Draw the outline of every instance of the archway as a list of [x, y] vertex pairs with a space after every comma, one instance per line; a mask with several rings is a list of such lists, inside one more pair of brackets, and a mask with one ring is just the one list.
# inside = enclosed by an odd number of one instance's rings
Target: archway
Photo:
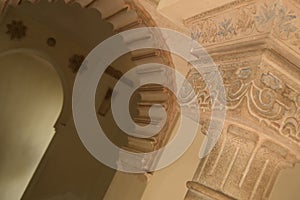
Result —
[[47, 61], [35, 55], [25, 52], [18, 51], [0, 55], [0, 111], [0, 138], [1, 142], [0, 153], [0, 199], [20, 199], [24, 191], [48, 146], [55, 132], [54, 126], [62, 108], [63, 102], [63, 89], [59, 78], [52, 65]]
[[[55, 126], [56, 134], [24, 194], [23, 199], [44, 199], [69, 196], [81, 198], [101, 198], [104, 194], [115, 171], [107, 168], [94, 159], [88, 153], [76, 135], [71, 113], [71, 95], [74, 78], [84, 56], [88, 54], [93, 47], [116, 32], [147, 25], [156, 25], [147, 14], [134, 3], [121, 0], [114, 1], [106, 0], [104, 1], [79, 1], [80, 5], [72, 2], [68, 4], [62, 1], [50, 2], [43, 1], [34, 3], [22, 2], [16, 7], [5, 7], [5, 13], [1, 16], [0, 53], [9, 50], [26, 48], [41, 55], [45, 59], [50, 61], [60, 77], [64, 91], [64, 103], [61, 114]], [[113, 64], [103, 78], [108, 82], [107, 86], [116, 82], [121, 74], [137, 64], [146, 63], [150, 60], [169, 64], [170, 60], [167, 53], [150, 50], [148, 51], [136, 52], [132, 55], [126, 55], [118, 62]], [[172, 101], [163, 99], [152, 99], [151, 95], [154, 91], [157, 96], [167, 96], [169, 92], [157, 87], [149, 86], [141, 91], [143, 98], [139, 109], [147, 109], [152, 104], [161, 103], [168, 106], [168, 112], [172, 112], [173, 106]], [[135, 151], [151, 150], [160, 147], [167, 139], [168, 133], [159, 138], [154, 138], [155, 143], [140, 139], [129, 138], [129, 148]], [[110, 88], [106, 87], [97, 94], [100, 108]], [[148, 117], [140, 113], [135, 119], [141, 123], [147, 123]], [[100, 119], [111, 120], [111, 115], [107, 115], [99, 108]], [[19, 26], [11, 31], [6, 29], [13, 26]], [[167, 132], [172, 129], [172, 125], [163, 130]], [[110, 130], [111, 136], [119, 130]], [[82, 9], [82, 7], [94, 8], [96, 9]]]

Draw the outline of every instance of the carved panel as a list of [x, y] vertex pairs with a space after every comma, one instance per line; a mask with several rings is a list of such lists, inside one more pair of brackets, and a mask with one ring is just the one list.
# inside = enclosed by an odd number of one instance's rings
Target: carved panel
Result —
[[[266, 61], [262, 62], [253, 60], [242, 60], [239, 62], [232, 62], [221, 64], [219, 68], [223, 78], [223, 82], [226, 92], [226, 100], [228, 113], [234, 113], [239, 115], [243, 118], [247, 118], [251, 117], [260, 124], [263, 123], [270, 128], [281, 134], [281, 136], [287, 137], [296, 143], [300, 142], [299, 132], [300, 112], [300, 108], [299, 104], [300, 94], [299, 89], [295, 89], [291, 84], [286, 82], [287, 78], [282, 76], [279, 76], [271, 65]], [[197, 96], [200, 107], [202, 112], [211, 110], [211, 98], [209, 95], [208, 89], [202, 77], [195, 69], [191, 69], [186, 79], [192, 84]], [[183, 99], [188, 99], [189, 92], [185, 91]]]
[[193, 182], [204, 186], [220, 193], [236, 199], [263, 199], [268, 198], [272, 187], [280, 169], [291, 165], [291, 163], [295, 162], [294, 158], [287, 149], [277, 143], [268, 139], [265, 139], [255, 132], [249, 131], [236, 125], [229, 125], [227, 129], [224, 129], [224, 133], [216, 146], [209, 156], [202, 160], [194, 179]]
[[260, 35], [269, 34], [287, 43], [289, 46], [298, 51], [300, 50], [300, 22], [298, 14], [299, 12], [299, 6], [297, 2], [274, 0], [266, 0], [262, 1], [251, 1], [251, 4], [247, 1], [238, 1], [231, 5], [225, 6], [190, 18], [185, 21], [186, 26], [189, 27], [192, 32], [192, 36], [196, 39], [203, 45], [218, 43], [228, 41], [236, 40], [249, 37], [249, 35]]

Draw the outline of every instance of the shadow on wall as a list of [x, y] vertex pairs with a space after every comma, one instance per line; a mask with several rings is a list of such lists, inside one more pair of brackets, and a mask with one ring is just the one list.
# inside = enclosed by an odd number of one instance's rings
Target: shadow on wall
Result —
[[291, 200], [299, 200], [300, 196], [299, 188], [300, 182], [300, 175], [299, 177], [300, 171], [300, 164], [298, 164], [293, 168], [285, 169], [281, 171], [275, 185], [271, 194], [271, 196], [270, 200], [284, 200], [282, 199]]
[[59, 77], [52, 66], [46, 61], [35, 56], [24, 53], [12, 53], [8, 55], [0, 55], [0, 150], [0, 199], [5, 200], [20, 199], [36, 168], [54, 134], [54, 125], [61, 111], [63, 102], [63, 89]]

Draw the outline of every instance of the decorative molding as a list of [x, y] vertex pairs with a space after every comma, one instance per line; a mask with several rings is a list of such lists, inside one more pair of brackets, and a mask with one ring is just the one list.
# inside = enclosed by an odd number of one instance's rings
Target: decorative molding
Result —
[[[299, 88], [295, 88], [274, 74], [271, 67], [268, 62], [248, 61], [246, 60], [235, 63], [220, 64], [220, 70], [222, 74], [226, 95], [227, 108], [228, 112], [235, 112], [243, 117], [248, 118], [245, 115], [240, 113], [241, 109], [246, 110], [253, 117], [257, 119], [260, 124], [263, 122], [282, 136], [287, 137], [293, 141], [300, 145], [300, 95]], [[202, 112], [211, 112], [211, 98], [209, 95], [208, 89], [201, 75], [193, 68], [188, 74], [187, 79], [196, 93], [200, 107]], [[185, 96], [187, 99], [191, 92], [186, 91]]]
[[218, 13], [214, 13], [208, 12], [185, 20], [185, 24], [191, 31], [192, 37], [200, 42], [204, 46], [221, 43], [229, 41], [233, 41], [245, 38], [250, 38], [250, 36], [269, 35], [287, 44], [291, 48], [300, 53], [300, 21], [299, 10], [300, 12], [299, 4], [293, 1], [270, 0], [258, 1], [251, 1], [238, 1], [218, 9]]

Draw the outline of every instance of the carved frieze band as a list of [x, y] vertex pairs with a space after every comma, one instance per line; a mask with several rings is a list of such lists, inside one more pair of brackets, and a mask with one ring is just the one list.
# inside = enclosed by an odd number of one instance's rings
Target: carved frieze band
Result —
[[[299, 88], [295, 88], [296, 84], [288, 83], [287, 78], [283, 78], [282, 74], [274, 69], [268, 61], [262, 61], [253, 57], [248, 60], [241, 59], [237, 62], [224, 62], [219, 67], [220, 72], [221, 72], [226, 93], [226, 107], [228, 112], [246, 119], [250, 117], [257, 121], [257, 124], [266, 126], [279, 133], [281, 136], [286, 137], [300, 145], [300, 95]], [[201, 108], [201, 112], [210, 112], [212, 100], [209, 94], [208, 89], [201, 75], [195, 70], [192, 68], [187, 77], [187, 81], [191, 83], [198, 99], [198, 102]], [[186, 90], [184, 94], [187, 98], [190, 95], [191, 91]]]
[[238, 1], [234, 4], [205, 13], [193, 17], [185, 20], [185, 25], [192, 31], [192, 37], [200, 42], [204, 46], [212, 44], [221, 43], [227, 41], [232, 41], [245, 38], [256, 35], [270, 35], [286, 43], [290, 47], [299, 52], [300, 52], [300, 22], [299, 9], [300, 5], [295, 1], [290, 0], [290, 1], [279, 0], [249, 1], [243, 0], [245, 1]]

